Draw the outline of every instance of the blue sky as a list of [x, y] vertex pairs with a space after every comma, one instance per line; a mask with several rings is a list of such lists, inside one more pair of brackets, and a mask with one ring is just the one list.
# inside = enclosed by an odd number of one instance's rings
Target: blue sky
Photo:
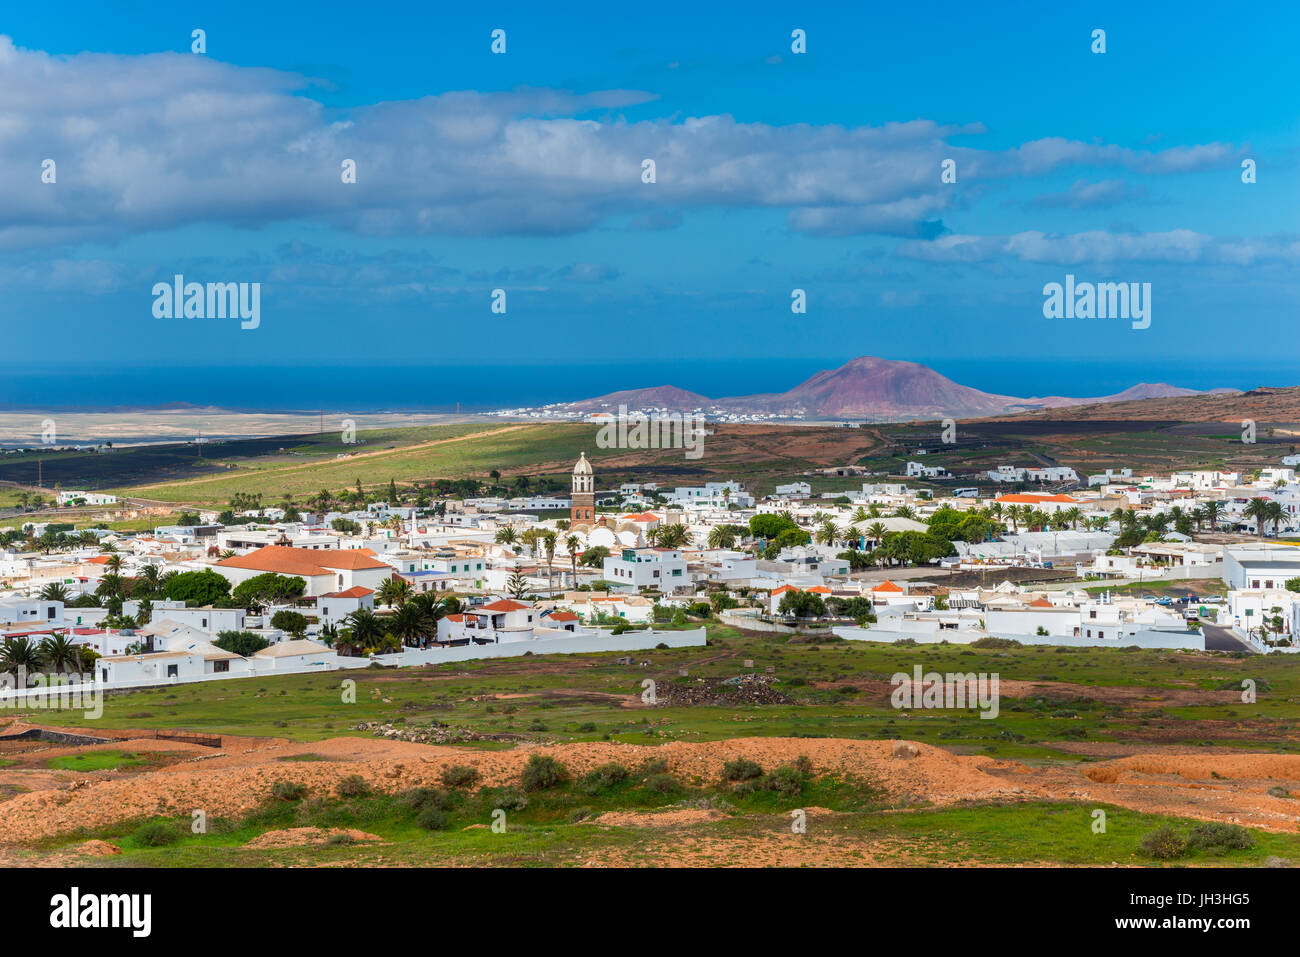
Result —
[[[1298, 358], [1297, 68], [1293, 45], [1300, 19], [1293, 5], [1139, 4], [846, 5], [809, 3], [556, 5], [286, 4], [269, 16], [256, 4], [71, 3], [10, 8], [0, 25], [0, 284], [5, 366], [106, 361], [121, 365], [503, 364], [674, 362], [680, 355], [843, 360], [865, 353], [926, 362], [1020, 360], [1072, 368], [1121, 359], [1167, 380], [1180, 355], [1223, 370], [1222, 384], [1251, 386], [1269, 368]], [[1152, 283], [1152, 327], [1138, 331], [1121, 321], [1044, 319], [1042, 287], [1070, 272], [1082, 280]], [[150, 287], [180, 272], [189, 280], [262, 283], [262, 324], [154, 318]], [[808, 314], [790, 314], [791, 289], [807, 290]], [[490, 313], [491, 289], [507, 290], [507, 315]], [[340, 183], [341, 159], [358, 161], [358, 183]], [[57, 184], [38, 182], [43, 158], [57, 160]], [[492, 29], [506, 29], [507, 54], [489, 52]], [[940, 183], [942, 159], [957, 160], [957, 184]], [[656, 158], [657, 183], [640, 182], [642, 158]], [[206, 30], [207, 53], [189, 53], [192, 29]], [[1242, 159], [1257, 161], [1258, 183], [1241, 183]], [[806, 30], [807, 54], [791, 53], [792, 29]], [[1095, 28], [1106, 30], [1106, 53], [1090, 52]], [[1056, 392], [1096, 393], [1064, 380]]]

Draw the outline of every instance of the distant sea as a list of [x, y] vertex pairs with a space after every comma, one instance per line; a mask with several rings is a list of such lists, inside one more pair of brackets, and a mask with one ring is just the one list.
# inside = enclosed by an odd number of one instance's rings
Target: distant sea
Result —
[[[179, 404], [251, 411], [448, 412], [459, 408], [466, 412], [516, 408], [588, 398], [619, 390], [671, 385], [713, 397], [786, 391], [820, 370], [837, 368], [851, 357], [830, 358], [690, 359], [622, 363], [606, 358], [595, 364], [479, 365], [468, 362], [454, 365], [206, 366], [131, 367], [113, 364], [106, 367], [64, 365], [56, 368], [6, 367], [0, 359], [0, 409], [16, 411], [98, 411], [151, 408]], [[1162, 382], [1193, 389], [1300, 385], [1300, 366], [1295, 362], [1244, 362], [1178, 357], [1158, 362], [1080, 358], [1047, 361], [914, 358], [960, 384], [988, 392], [1024, 397], [1049, 395], [1096, 396], [1118, 392], [1140, 382]]]

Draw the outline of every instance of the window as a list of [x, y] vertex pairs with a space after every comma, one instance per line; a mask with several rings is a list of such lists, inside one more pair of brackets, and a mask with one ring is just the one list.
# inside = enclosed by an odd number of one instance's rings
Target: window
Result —
[[214, 665], [213, 669], [214, 673], [225, 673], [229, 672], [229, 661], [225, 660], [214, 661]]
[[173, 664], [167, 666], [167, 677], [178, 677], [178, 665]]

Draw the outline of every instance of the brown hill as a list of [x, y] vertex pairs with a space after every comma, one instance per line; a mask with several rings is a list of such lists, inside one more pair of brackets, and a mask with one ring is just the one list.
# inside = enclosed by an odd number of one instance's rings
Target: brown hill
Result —
[[631, 410], [662, 409], [677, 412], [699, 411], [764, 416], [789, 416], [813, 419], [850, 419], [883, 422], [918, 419], [991, 417], [1030, 411], [1144, 399], [1202, 395], [1192, 390], [1161, 383], [1141, 383], [1114, 395], [1084, 398], [1057, 396], [1025, 398], [989, 393], [959, 384], [922, 364], [872, 357], [859, 357], [834, 370], [823, 370], [786, 392], [713, 399], [670, 386], [628, 390], [561, 406], [573, 411], [615, 411], [621, 404]]
[[1134, 400], [1039, 410], [1021, 414], [988, 417], [992, 419], [1028, 419], [1041, 418], [1064, 421], [1110, 420], [1155, 420], [1189, 422], [1224, 422], [1236, 425], [1247, 419], [1260, 423], [1300, 423], [1300, 386], [1294, 387], [1263, 387], [1244, 392], [1222, 390], [1178, 396], [1143, 398]]

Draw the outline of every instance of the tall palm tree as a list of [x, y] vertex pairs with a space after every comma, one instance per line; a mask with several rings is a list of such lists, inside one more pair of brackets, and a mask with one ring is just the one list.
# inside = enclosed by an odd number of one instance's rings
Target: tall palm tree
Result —
[[1261, 539], [1265, 536], [1266, 524], [1270, 517], [1268, 500], [1260, 497], [1254, 497], [1249, 501], [1245, 510], [1245, 517], [1256, 519], [1256, 536]]
[[542, 537], [542, 544], [546, 557], [548, 580], [548, 597], [554, 595], [553, 572], [553, 563], [558, 537], [556, 532], [552, 531], [546, 531]]
[[494, 539], [496, 543], [503, 544], [509, 546], [514, 545], [518, 539], [517, 535], [512, 526], [505, 526], [497, 530]]
[[70, 669], [78, 657], [75, 645], [62, 634], [57, 634], [46, 637], [39, 646], [39, 652], [41, 656], [53, 669], [57, 674]]
[[114, 553], [109, 556], [104, 564], [107, 571], [116, 576], [120, 575], [123, 565], [123, 559], [121, 555]]
[[565, 546], [571, 562], [572, 585], [577, 588], [576, 570], [577, 560], [577, 550], [581, 544], [581, 540], [576, 534], [571, 534], [565, 537]]
[[1206, 501], [1203, 507], [1205, 514], [1206, 521], [1208, 522], [1211, 531], [1216, 531], [1220, 517], [1223, 511], [1223, 503], [1216, 500]]
[[1285, 516], [1285, 511], [1280, 501], [1274, 500], [1269, 500], [1267, 507], [1267, 518], [1273, 522], [1273, 537], [1278, 537], [1280, 534], [1280, 523]]
[[875, 521], [868, 526], [866, 534], [868, 538], [872, 543], [874, 547], [878, 547], [884, 539], [887, 533], [886, 525], [879, 521]]

